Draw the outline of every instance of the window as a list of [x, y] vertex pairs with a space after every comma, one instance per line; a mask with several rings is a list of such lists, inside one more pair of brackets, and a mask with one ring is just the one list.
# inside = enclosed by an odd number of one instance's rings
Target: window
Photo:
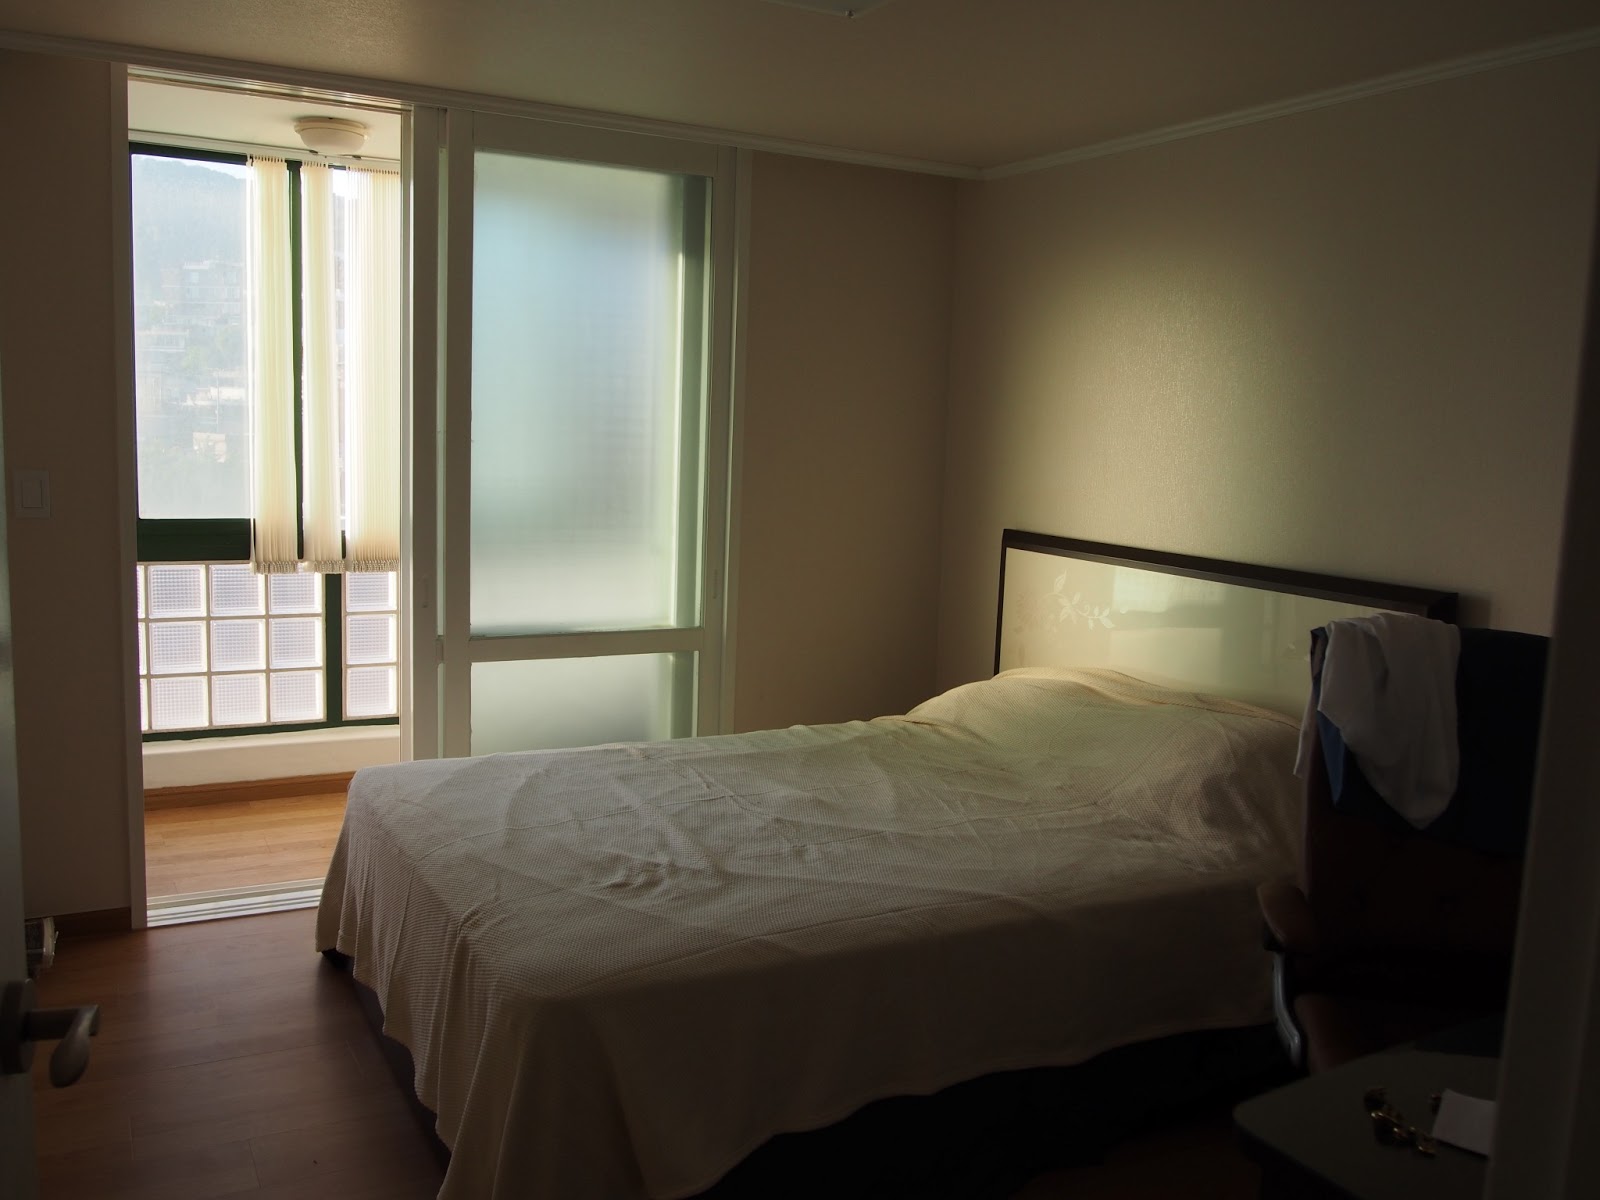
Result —
[[246, 194], [247, 171], [243, 163], [135, 153], [132, 160], [135, 342], [139, 511], [141, 519], [247, 519], [250, 514], [251, 425], [247, 391], [247, 349], [245, 332]]
[[[375, 444], [392, 461], [399, 443], [369, 436], [373, 418], [353, 390], [386, 390], [398, 415], [398, 339], [374, 340], [360, 318], [377, 289], [353, 277], [352, 263], [388, 244], [356, 220], [373, 193], [359, 173], [283, 164], [266, 176], [241, 157], [136, 145], [132, 155], [134, 300], [139, 522], [138, 627], [142, 727], [147, 739], [397, 720], [398, 584], [391, 568], [396, 549], [376, 554], [350, 530], [373, 506], [353, 489], [397, 490], [398, 463], [363, 460]], [[279, 524], [290, 550], [262, 562], [260, 475], [276, 460], [289, 479]], [[259, 361], [273, 349], [262, 341], [260, 314], [277, 289], [288, 315], [281, 387], [263, 386]], [[276, 259], [261, 253], [262, 204], [252, 192], [264, 178], [284, 191], [271, 199], [287, 217], [285, 242]], [[269, 447], [275, 419], [284, 431], [281, 444]], [[396, 360], [380, 371], [371, 364], [377, 353]], [[385, 270], [398, 274], [398, 248]], [[321, 373], [308, 387], [307, 368]]]
[[343, 678], [344, 682], [343, 711], [350, 720], [397, 716], [397, 671], [399, 631], [396, 572], [375, 573], [347, 573], [343, 577]]
[[[258, 575], [246, 564], [140, 564], [136, 581], [141, 730], [156, 735], [212, 730], [236, 732], [243, 727], [319, 727], [342, 715], [354, 721], [397, 717], [397, 610], [395, 573]], [[343, 611], [334, 611], [330, 625], [326, 609], [343, 594]]]

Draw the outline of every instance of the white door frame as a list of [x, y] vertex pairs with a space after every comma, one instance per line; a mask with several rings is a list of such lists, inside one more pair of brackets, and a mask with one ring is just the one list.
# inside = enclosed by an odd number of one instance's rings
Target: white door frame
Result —
[[441, 153], [443, 148], [444, 110], [416, 105], [410, 111], [404, 134], [403, 172], [406, 179], [406, 260], [410, 414], [402, 434], [404, 504], [402, 508], [402, 556], [398, 590], [403, 597], [399, 704], [402, 715], [401, 761], [440, 757], [439, 680], [440, 670], [438, 500], [438, 448], [442, 444], [440, 359], [441, 231]]
[[[471, 671], [475, 663], [617, 654], [691, 652], [697, 653], [695, 732], [703, 734], [722, 731], [723, 642], [727, 561], [738, 163], [736, 151], [686, 141], [452, 108], [416, 112], [413, 158], [414, 228], [412, 557], [417, 565], [412, 585], [415, 728], [414, 756], [471, 754]], [[700, 567], [701, 620], [694, 626], [661, 630], [474, 636], [470, 627], [472, 261], [474, 152], [481, 145], [544, 156], [703, 176], [711, 180], [710, 286], [703, 424], [705, 441]], [[441, 317], [426, 318], [426, 283], [436, 287]], [[425, 728], [424, 705], [438, 717]], [[422, 200], [430, 176], [437, 187]]]

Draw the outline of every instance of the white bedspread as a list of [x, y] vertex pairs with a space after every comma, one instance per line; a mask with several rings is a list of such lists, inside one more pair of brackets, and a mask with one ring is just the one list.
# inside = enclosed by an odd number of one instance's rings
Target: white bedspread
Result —
[[319, 913], [318, 941], [355, 957], [355, 974], [381, 998], [388, 1032], [413, 1052], [419, 1089], [453, 1155], [441, 1196], [573, 1200], [684, 1196], [703, 1189], [773, 1133], [822, 1126], [885, 1094], [922, 1093], [993, 1070], [1076, 1062], [1119, 1044], [1189, 1030], [1269, 1020], [1268, 959], [1259, 946], [1254, 885], [1291, 873], [1298, 826], [1294, 720], [1241, 705], [1155, 688], [1109, 672], [1022, 669], [936, 697], [903, 717], [733, 736], [367, 768], [356, 775]]

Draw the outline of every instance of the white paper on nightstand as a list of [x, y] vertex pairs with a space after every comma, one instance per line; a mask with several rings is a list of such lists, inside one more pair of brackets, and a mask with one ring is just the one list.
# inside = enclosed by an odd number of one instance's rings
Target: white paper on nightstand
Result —
[[1464, 1095], [1447, 1089], [1442, 1093], [1432, 1135], [1437, 1139], [1487, 1157], [1491, 1150], [1497, 1102]]

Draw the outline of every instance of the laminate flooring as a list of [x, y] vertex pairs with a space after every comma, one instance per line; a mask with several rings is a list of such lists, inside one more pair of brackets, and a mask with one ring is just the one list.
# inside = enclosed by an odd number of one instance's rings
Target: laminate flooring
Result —
[[435, 1196], [443, 1174], [385, 1064], [345, 977], [313, 952], [314, 912], [305, 910], [60, 941], [56, 965], [39, 976], [40, 1004], [100, 1003], [103, 1017], [85, 1078], [67, 1090], [48, 1087], [42, 1052], [34, 1068], [41, 1200], [193, 1200], [225, 1196], [304, 1200], [319, 1197], [416, 1199]]
[[[419, 1200], [436, 1195], [443, 1172], [381, 1056], [346, 978], [313, 953], [314, 913], [302, 910], [119, 934], [62, 939], [56, 965], [39, 977], [41, 1005], [98, 1002], [103, 1020], [86, 1076], [69, 1090], [50, 1089], [42, 1050], [34, 1074], [42, 1200], [208, 1200], [217, 1196], [279, 1200]], [[1258, 1172], [1235, 1148], [1225, 1111], [1216, 1111], [1118, 1145], [1103, 1164], [1040, 1175], [1022, 1190], [1016, 1200], [1152, 1200], [1159, 1197], [1248, 1200], [1256, 1195]]]
[[152, 898], [322, 878], [326, 872], [344, 813], [345, 797], [342, 792], [311, 796], [219, 802], [146, 810], [145, 819], [147, 893]]

